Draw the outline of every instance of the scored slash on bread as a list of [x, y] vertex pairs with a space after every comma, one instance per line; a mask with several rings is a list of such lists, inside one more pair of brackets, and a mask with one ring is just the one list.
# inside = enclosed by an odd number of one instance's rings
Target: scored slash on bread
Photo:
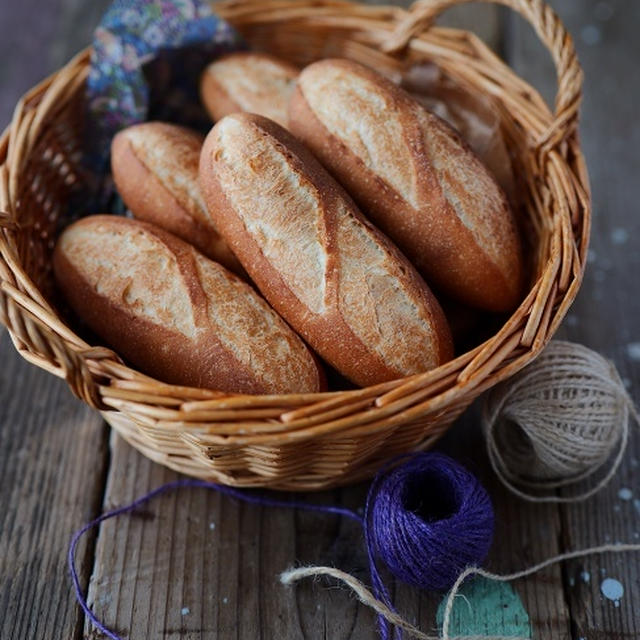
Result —
[[353, 202], [304, 146], [278, 124], [253, 114], [235, 114], [222, 119], [206, 137], [201, 156], [200, 181], [203, 196], [215, 224], [263, 295], [286, 320], [327, 361], [358, 385], [370, 385], [435, 368], [452, 357], [453, 349], [449, 328], [440, 306], [418, 273], [387, 238], [365, 221]]
[[99, 336], [140, 370], [168, 383], [250, 394], [279, 394], [317, 392], [324, 388], [324, 375], [315, 358], [301, 340], [250, 286], [220, 265], [206, 258], [189, 245], [169, 233], [150, 224], [115, 216], [99, 215], [81, 219], [63, 232], [55, 248], [53, 262], [56, 281], [73, 310]]
[[212, 223], [201, 196], [198, 181], [198, 165], [203, 136], [187, 128], [163, 122], [146, 122], [123, 129], [114, 138], [111, 149], [111, 161], [113, 178], [121, 197], [136, 218], [156, 224], [192, 244], [205, 255], [237, 273], [242, 274], [241, 266]]
[[450, 126], [423, 108], [404, 91], [373, 70], [349, 60], [322, 60], [307, 67], [301, 72], [289, 107], [289, 128], [319, 159], [349, 192], [369, 218], [393, 240], [431, 284], [464, 303], [492, 311], [508, 311], [516, 306], [521, 297], [523, 273], [522, 250], [514, 217], [500, 188], [484, 166]]

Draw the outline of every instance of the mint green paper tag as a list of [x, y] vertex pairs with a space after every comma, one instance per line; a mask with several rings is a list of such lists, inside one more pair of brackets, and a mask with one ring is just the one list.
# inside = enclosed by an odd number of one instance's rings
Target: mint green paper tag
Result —
[[[454, 603], [448, 632], [450, 637], [463, 636], [495, 636], [531, 638], [532, 632], [528, 615], [519, 597], [510, 584], [478, 576], [470, 580], [467, 580], [458, 593]], [[441, 636], [447, 597], [438, 606], [437, 622], [439, 632]]]

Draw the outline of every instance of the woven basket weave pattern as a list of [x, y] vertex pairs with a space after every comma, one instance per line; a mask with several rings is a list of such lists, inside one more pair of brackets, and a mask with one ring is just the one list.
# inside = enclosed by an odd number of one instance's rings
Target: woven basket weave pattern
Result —
[[433, 61], [467, 90], [493, 96], [500, 112], [503, 130], [523, 182], [524, 211], [532, 254], [531, 286], [522, 304], [491, 339], [434, 371], [360, 390], [285, 396], [240, 396], [163, 384], [127, 367], [109, 348], [89, 346], [67, 325], [55, 307], [49, 255], [71, 198], [81, 197], [87, 180], [81, 166], [83, 91], [90, 56], [86, 50], [22, 98], [0, 142], [0, 316], [19, 352], [29, 361], [66, 380], [74, 393], [96, 409], [132, 444], [154, 460], [185, 473], [229, 484], [301, 490], [340, 485], [370, 476], [383, 461], [405, 451], [429, 448], [480, 393], [516, 372], [538, 353], [553, 334], [575, 296], [582, 278], [590, 227], [590, 200], [587, 174], [576, 133], [582, 78], [571, 39], [552, 10], [539, 0], [501, 0], [530, 21], [556, 62], [559, 89], [553, 113], [536, 91], [515, 75], [472, 33], [430, 26], [440, 11], [466, 0], [419, 0], [408, 11], [395, 7], [366, 6], [335, 0], [231, 0], [215, 4], [216, 10], [242, 32], [250, 44], [301, 65], [326, 56], [346, 56], [382, 70], [401, 72], [416, 61]]

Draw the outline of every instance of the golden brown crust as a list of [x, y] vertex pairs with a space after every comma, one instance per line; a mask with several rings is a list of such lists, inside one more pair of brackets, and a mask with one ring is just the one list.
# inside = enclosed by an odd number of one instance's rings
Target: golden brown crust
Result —
[[203, 196], [220, 230], [261, 292], [277, 310], [325, 360], [359, 385], [369, 385], [436, 367], [452, 357], [453, 351], [449, 328], [438, 303], [418, 274], [390, 241], [363, 219], [353, 202], [303, 145], [276, 123], [256, 115], [235, 114], [218, 122], [205, 141], [201, 157], [200, 178]]
[[502, 129], [499, 111], [490, 96], [471, 92], [443, 73], [441, 69], [432, 63], [423, 63], [412, 66], [402, 77], [400, 86], [429, 111], [440, 117], [456, 130], [490, 171], [505, 193], [512, 207], [518, 203], [515, 180], [514, 170]]
[[269, 118], [287, 127], [287, 106], [300, 69], [269, 54], [254, 52], [237, 52], [220, 57], [207, 67], [201, 77], [200, 92], [203, 103], [214, 122], [227, 115], [238, 112], [252, 112]]
[[243, 393], [303, 393], [321, 390], [324, 378], [314, 358], [302, 342], [251, 287], [216, 263], [207, 259], [181, 240], [150, 224], [113, 216], [92, 216], [74, 223], [62, 234], [55, 248], [53, 261], [56, 280], [73, 310], [96, 333], [132, 364], [148, 374], [170, 383]]
[[124, 129], [114, 137], [111, 150], [111, 162], [114, 181], [123, 200], [136, 218], [158, 225], [193, 245], [208, 257], [242, 276], [243, 271], [238, 261], [206, 215], [199, 191], [197, 172], [203, 137], [187, 128], [160, 122], [147, 122]]
[[[511, 310], [521, 298], [522, 252], [515, 222], [503, 193], [484, 167], [450, 127], [424, 109], [390, 81], [364, 66], [345, 60], [325, 60], [311, 65], [302, 72], [290, 104], [290, 128], [341, 182], [372, 220], [394, 240], [429, 281], [450, 295], [470, 305], [495, 311]], [[323, 101], [322, 83], [333, 81], [331, 103]], [[336, 77], [343, 83], [342, 92], [336, 87]]]

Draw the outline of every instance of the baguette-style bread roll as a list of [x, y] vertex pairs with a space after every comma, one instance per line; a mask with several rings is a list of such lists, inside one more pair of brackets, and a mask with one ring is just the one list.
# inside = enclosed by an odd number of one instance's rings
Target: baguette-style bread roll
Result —
[[136, 218], [156, 224], [192, 244], [205, 255], [237, 273], [243, 273], [239, 263], [211, 222], [201, 196], [198, 181], [198, 166], [203, 137], [197, 133], [186, 128], [171, 124], [158, 122], [147, 122], [129, 127], [119, 132], [112, 141], [111, 160], [113, 178], [121, 197]]
[[299, 69], [288, 63], [268, 54], [251, 52], [240, 52], [223, 56], [212, 63], [206, 68], [201, 77], [200, 91], [203, 103], [214, 122], [227, 115], [238, 112], [250, 112], [265, 116], [286, 127], [288, 103], [294, 88]]
[[221, 233], [267, 300], [318, 353], [344, 375], [359, 385], [370, 385], [431, 369], [451, 358], [453, 351], [449, 328], [441, 308], [420, 276], [391, 242], [364, 219], [352, 201], [305, 147], [278, 124], [254, 114], [235, 114], [222, 119], [206, 137], [201, 157], [200, 180], [205, 201]]
[[422, 107], [394, 83], [372, 70], [349, 60], [324, 60], [306, 67], [301, 73], [290, 105], [289, 129], [306, 144], [352, 195], [372, 221], [393, 239], [430, 283], [461, 302], [493, 311], [509, 311], [520, 301], [522, 278], [522, 252], [515, 220], [502, 191], [487, 170], [451, 127]]
[[115, 216], [99, 215], [82, 219], [65, 230], [56, 245], [53, 262], [56, 281], [75, 313], [97, 334], [141, 371], [169, 383], [251, 394], [273, 394], [315, 392], [323, 387], [323, 377], [313, 356], [300, 339], [250, 286], [176, 237], [150, 224]]

